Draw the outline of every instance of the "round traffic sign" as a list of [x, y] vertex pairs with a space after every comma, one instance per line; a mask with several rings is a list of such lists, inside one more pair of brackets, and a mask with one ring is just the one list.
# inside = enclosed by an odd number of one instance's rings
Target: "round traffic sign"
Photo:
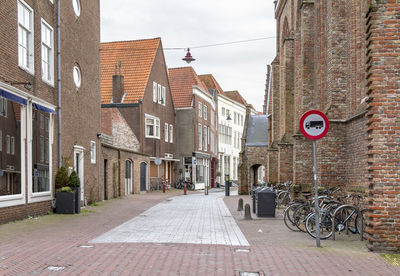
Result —
[[329, 129], [329, 123], [328, 119], [325, 114], [318, 110], [309, 110], [303, 114], [300, 120], [300, 130], [305, 137], [312, 140], [316, 140], [320, 139], [325, 136]]
[[154, 162], [157, 166], [161, 165], [162, 161], [159, 157], [157, 157]]

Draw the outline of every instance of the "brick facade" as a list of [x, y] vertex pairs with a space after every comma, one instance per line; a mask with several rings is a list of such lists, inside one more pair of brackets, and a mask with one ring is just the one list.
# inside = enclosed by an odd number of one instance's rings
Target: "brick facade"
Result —
[[[400, 108], [398, 98], [399, 90], [399, 58], [400, 48], [398, 44], [400, 21], [396, 16], [400, 10], [400, 0], [367, 1], [345, 0], [309, 1], [280, 0], [276, 2], [275, 13], [277, 21], [277, 57], [272, 64], [272, 84], [270, 106], [271, 114], [270, 118], [267, 180], [271, 182], [277, 177], [279, 182], [291, 179], [303, 190], [309, 190], [312, 183], [312, 152], [311, 141], [306, 140], [300, 133], [298, 123], [301, 116], [308, 109], [319, 109], [326, 114], [330, 122], [330, 129], [327, 136], [317, 142], [317, 157], [318, 183], [322, 186], [342, 186], [346, 190], [364, 192], [369, 209], [367, 227], [369, 246], [370, 250], [389, 251], [399, 251], [400, 246], [399, 179], [399, 138], [400, 126], [398, 121]], [[293, 100], [290, 91], [294, 91]]]

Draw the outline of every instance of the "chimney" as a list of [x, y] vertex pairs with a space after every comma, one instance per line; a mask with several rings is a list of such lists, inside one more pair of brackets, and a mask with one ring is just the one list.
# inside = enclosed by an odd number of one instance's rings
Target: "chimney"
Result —
[[124, 76], [121, 75], [121, 63], [122, 62], [118, 61], [118, 66], [119, 70], [117, 73], [117, 66], [115, 66], [115, 75], [113, 75], [112, 90], [113, 93], [112, 98], [112, 102], [115, 103], [122, 103], [122, 101], [124, 94]]

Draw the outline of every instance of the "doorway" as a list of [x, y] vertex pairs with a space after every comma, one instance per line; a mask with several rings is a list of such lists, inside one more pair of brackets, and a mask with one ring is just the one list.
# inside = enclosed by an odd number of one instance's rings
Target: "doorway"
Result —
[[140, 191], [147, 191], [147, 164], [144, 162], [143, 161], [140, 165]]
[[74, 146], [74, 169], [78, 176], [80, 181], [81, 197], [81, 201], [85, 202], [84, 193], [84, 152], [84, 148], [80, 146]]
[[132, 192], [132, 161], [128, 159], [128, 160], [125, 161], [125, 195], [131, 194]]
[[108, 182], [107, 181], [108, 174], [107, 171], [108, 167], [107, 166], [108, 160], [106, 159], [104, 159], [104, 200], [108, 200], [107, 189]]

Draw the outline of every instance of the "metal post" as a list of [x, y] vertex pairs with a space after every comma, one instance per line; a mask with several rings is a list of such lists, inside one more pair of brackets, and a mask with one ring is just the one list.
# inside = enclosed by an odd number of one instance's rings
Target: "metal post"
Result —
[[317, 168], [316, 149], [316, 140], [313, 140], [313, 161], [314, 165], [313, 167], [314, 179], [315, 197], [314, 202], [315, 200], [315, 214], [316, 234], [316, 245], [317, 247], [321, 247], [320, 242], [320, 214], [318, 197], [318, 193], [317, 174]]
[[229, 179], [229, 174], [225, 174], [225, 196], [229, 196], [230, 194]]

